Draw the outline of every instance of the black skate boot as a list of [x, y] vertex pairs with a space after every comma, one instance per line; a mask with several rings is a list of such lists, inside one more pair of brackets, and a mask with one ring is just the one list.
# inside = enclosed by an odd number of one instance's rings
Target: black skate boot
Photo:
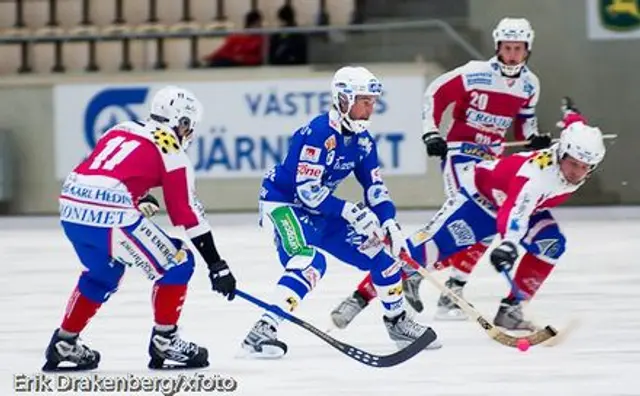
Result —
[[[45, 354], [46, 362], [41, 370], [46, 372], [63, 371], [78, 371], [91, 370], [97, 368], [100, 360], [100, 353], [83, 344], [78, 335], [70, 337], [61, 337], [59, 334], [60, 330], [56, 329], [53, 334]], [[60, 366], [61, 363], [71, 363], [72, 366], [65, 365]]]
[[[148, 366], [151, 369], [174, 369], [197, 368], [203, 368], [209, 366], [207, 349], [192, 342], [186, 341], [179, 337], [177, 326], [171, 330], [165, 331], [160, 331], [154, 328], [151, 335], [148, 352], [149, 350], [150, 360]], [[165, 363], [165, 360], [170, 361], [174, 363]]]
[[395, 342], [399, 349], [405, 348], [426, 332], [432, 332], [435, 338], [425, 349], [429, 350], [442, 348], [442, 346], [438, 339], [437, 339], [434, 331], [430, 327], [419, 324], [412, 319], [408, 317], [406, 311], [404, 311], [395, 317], [389, 318], [383, 315], [383, 320], [391, 339]]
[[423, 277], [416, 271], [415, 273], [402, 280], [402, 284], [406, 301], [407, 301], [412, 308], [417, 312], [420, 313], [424, 310], [424, 306], [421, 300], [419, 292], [420, 285], [423, 279]]
[[368, 304], [364, 297], [357, 290], [353, 294], [341, 302], [330, 314], [333, 324], [338, 328], [343, 329], [347, 327], [351, 322]]
[[262, 319], [255, 323], [253, 327], [241, 344], [242, 349], [245, 353], [245, 356], [258, 358], [271, 359], [280, 358], [286, 354], [288, 349], [287, 345], [283, 342], [277, 339], [277, 330], [273, 325]]
[[498, 311], [493, 321], [494, 325], [501, 327], [508, 330], [519, 331], [533, 331], [537, 330], [535, 325], [531, 322], [524, 319], [524, 316], [521, 303], [514, 298], [507, 297], [502, 300]]
[[[438, 300], [436, 313], [434, 319], [444, 321], [450, 321], [467, 320], [468, 316], [460, 308], [450, 297], [443, 293]], [[445, 285], [459, 297], [463, 297], [463, 287], [467, 283], [454, 278], [450, 278], [446, 281]]]

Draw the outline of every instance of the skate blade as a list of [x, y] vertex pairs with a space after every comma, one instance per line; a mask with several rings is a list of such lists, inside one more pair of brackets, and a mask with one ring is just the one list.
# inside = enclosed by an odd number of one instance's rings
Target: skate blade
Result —
[[[426, 346], [423, 350], [427, 351], [430, 350], [436, 350], [441, 349], [443, 345], [440, 342], [437, 338], [434, 340]], [[399, 349], [403, 349], [407, 347], [412, 344], [413, 341], [395, 341], [396, 345]]]
[[80, 365], [70, 366], [64, 365], [60, 366], [59, 364], [46, 362], [41, 369], [44, 372], [75, 372], [88, 371], [92, 370], [97, 369], [98, 363], [87, 365]]
[[200, 365], [189, 365], [174, 363], [165, 363], [159, 366], [155, 365], [150, 365], [147, 367], [151, 370], [165, 370], [169, 371], [174, 370], [193, 370], [204, 369], [210, 366], [208, 362]]
[[448, 310], [446, 311], [437, 311], [434, 316], [434, 320], [441, 321], [465, 321], [470, 318], [461, 310]]
[[246, 345], [242, 344], [240, 350], [236, 355], [237, 358], [246, 359], [273, 360], [282, 358], [286, 354], [287, 350], [275, 345], [263, 345], [261, 351], [257, 351], [251, 347]]

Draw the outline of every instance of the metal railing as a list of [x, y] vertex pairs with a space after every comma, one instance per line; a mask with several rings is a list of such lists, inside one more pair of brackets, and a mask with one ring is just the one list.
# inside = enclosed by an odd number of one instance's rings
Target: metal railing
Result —
[[166, 25], [155, 23], [139, 25], [115, 25], [103, 27], [83, 26], [67, 29], [57, 28], [44, 28], [33, 31], [25, 29], [6, 29], [0, 32], [0, 45], [21, 45], [21, 65], [18, 73], [31, 72], [29, 47], [40, 44], [53, 44], [55, 49], [53, 72], [61, 72], [65, 71], [62, 46], [67, 43], [87, 43], [89, 63], [86, 71], [99, 71], [96, 61], [96, 43], [114, 41], [122, 43], [122, 59], [121, 70], [131, 70], [130, 53], [130, 42], [136, 40], [150, 42], [155, 41], [157, 49], [154, 69], [166, 69], [164, 45], [166, 40], [181, 39], [190, 41], [190, 68], [199, 68], [198, 40], [204, 38], [224, 37], [233, 34], [258, 34], [267, 37], [277, 33], [302, 34], [313, 37], [340, 34], [353, 34], [369, 32], [385, 32], [389, 33], [421, 29], [435, 29], [441, 31], [461, 50], [471, 59], [483, 59], [482, 54], [447, 22], [439, 19], [426, 20], [341, 26], [319, 26], [251, 29], [227, 29], [225, 24], [213, 23], [202, 24], [189, 22]]

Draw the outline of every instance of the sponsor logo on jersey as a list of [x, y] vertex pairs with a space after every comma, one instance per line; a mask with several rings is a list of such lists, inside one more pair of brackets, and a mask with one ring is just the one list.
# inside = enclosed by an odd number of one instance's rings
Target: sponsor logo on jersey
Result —
[[289, 312], [293, 312], [298, 306], [299, 303], [298, 302], [296, 298], [292, 296], [289, 297], [285, 299], [286, 302], [289, 307], [288, 310]]
[[466, 117], [468, 122], [474, 124], [478, 124], [482, 126], [495, 128], [503, 130], [507, 129], [511, 126], [512, 122], [512, 118], [508, 117], [491, 114], [486, 112], [480, 111], [470, 108], [468, 108], [466, 112]]
[[321, 151], [321, 149], [316, 147], [307, 145], [303, 145], [300, 156], [300, 160], [305, 161], [314, 162], [318, 162], [320, 157]]
[[355, 163], [356, 162], [352, 161], [343, 162], [344, 157], [338, 157], [334, 166], [332, 167], [336, 170], [343, 170], [347, 171], [352, 169], [355, 168]]
[[327, 155], [326, 160], [326, 164], [330, 166], [333, 162], [335, 157], [335, 151], [330, 151]]
[[397, 286], [390, 288], [387, 293], [389, 297], [390, 296], [398, 296], [402, 295], [403, 290], [402, 285], [397, 285]]
[[297, 172], [296, 181], [317, 180], [321, 178], [323, 173], [324, 167], [321, 165], [317, 165], [305, 163], [299, 163], [297, 168]]
[[76, 205], [72, 203], [61, 203], [60, 208], [60, 212], [61, 220], [79, 224], [102, 226], [117, 226], [125, 224], [131, 220], [131, 212], [124, 210], [107, 209], [96, 207], [92, 207], [81, 205]]
[[158, 128], [153, 133], [154, 140], [155, 144], [159, 147], [163, 154], [171, 154], [176, 153], [180, 151], [180, 146], [174, 135], [162, 129]]
[[382, 179], [380, 169], [381, 168], [377, 167], [371, 170], [371, 175], [372, 183], [382, 183]]
[[365, 155], [369, 155], [372, 150], [373, 146], [373, 144], [371, 140], [367, 137], [362, 137], [358, 138], [358, 144], [360, 147], [365, 153]]
[[465, 220], [460, 219], [454, 221], [447, 225], [447, 228], [452, 236], [457, 246], [467, 246], [475, 244], [476, 238], [473, 230]]
[[545, 151], [538, 153], [536, 156], [529, 160], [529, 162], [539, 167], [540, 170], [543, 170], [553, 164], [553, 156], [551, 152], [549, 151]]
[[324, 145], [325, 148], [330, 151], [336, 148], [336, 139], [334, 135], [333, 135], [331, 136], [325, 140]]

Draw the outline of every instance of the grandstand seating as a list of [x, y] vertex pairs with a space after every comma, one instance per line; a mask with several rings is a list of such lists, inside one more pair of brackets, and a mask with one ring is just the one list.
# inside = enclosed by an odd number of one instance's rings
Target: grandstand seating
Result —
[[[252, 9], [258, 9], [263, 15], [266, 26], [275, 26], [277, 9], [288, 1], [282, 0], [0, 0], [0, 37], [13, 37], [19, 41], [13, 44], [0, 43], [0, 74], [36, 72], [34, 73], [67, 72], [73, 73], [98, 71], [111, 72], [134, 70], [173, 69], [185, 69], [199, 66], [199, 59], [219, 46], [225, 40], [223, 36], [193, 39], [188, 32], [221, 31], [242, 27], [245, 14]], [[353, 0], [289, 0], [295, 8], [299, 25], [316, 25], [320, 12], [328, 13], [331, 24], [343, 25], [349, 23], [353, 9]], [[185, 32], [184, 38], [159, 39], [125, 39], [122, 33], [142, 33], [147, 32]], [[50, 40], [56, 37], [70, 37], [70, 40]], [[47, 42], [32, 42], [36, 38]], [[95, 40], [88, 37], [101, 37]]]

